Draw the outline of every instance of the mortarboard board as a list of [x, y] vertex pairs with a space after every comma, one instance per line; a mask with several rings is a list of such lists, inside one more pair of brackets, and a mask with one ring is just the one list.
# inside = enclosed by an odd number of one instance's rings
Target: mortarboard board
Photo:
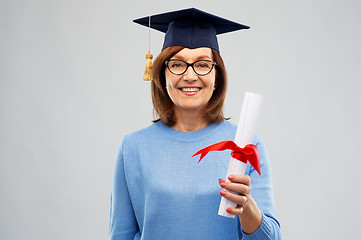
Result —
[[[133, 20], [134, 22], [153, 29], [166, 33], [162, 50], [163, 49], [169, 46], [176, 46], [174, 45], [183, 46], [188, 48], [209, 47], [219, 51], [218, 43], [216, 35], [243, 29], [248, 29], [251, 27], [222, 18], [194, 8], [175, 11], [154, 15]], [[149, 19], [151, 16], [151, 22], [149, 27]]]
[[[182, 46], [188, 48], [208, 47], [216, 50], [219, 52], [218, 40], [216, 35], [243, 29], [248, 29], [251, 27], [228, 20], [194, 8], [180, 10], [164, 13], [141, 18], [132, 21], [142, 25], [165, 33], [165, 36], [162, 50], [167, 47], [172, 46]], [[146, 56], [147, 62], [147, 66], [143, 80], [152, 80], [151, 69], [151, 62], [152, 56], [149, 50]]]

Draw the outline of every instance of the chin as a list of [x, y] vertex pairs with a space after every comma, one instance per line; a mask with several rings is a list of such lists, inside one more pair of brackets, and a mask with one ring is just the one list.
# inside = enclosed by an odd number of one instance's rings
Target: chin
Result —
[[202, 109], [205, 105], [195, 105], [189, 104], [191, 105], [183, 105], [180, 107], [179, 108], [186, 111], [194, 111], [196, 112]]

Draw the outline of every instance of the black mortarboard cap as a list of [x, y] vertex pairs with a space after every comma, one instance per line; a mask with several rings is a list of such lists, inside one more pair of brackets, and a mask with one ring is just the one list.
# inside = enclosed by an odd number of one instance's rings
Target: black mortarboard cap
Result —
[[183, 46], [189, 48], [207, 47], [215, 49], [219, 51], [218, 41], [216, 35], [233, 31], [250, 28], [249, 26], [243, 25], [205, 12], [194, 8], [187, 9], [164, 13], [151, 16], [150, 22], [148, 17], [140, 18], [133, 21], [144, 26], [166, 33], [162, 50], [163, 49], [169, 46]]

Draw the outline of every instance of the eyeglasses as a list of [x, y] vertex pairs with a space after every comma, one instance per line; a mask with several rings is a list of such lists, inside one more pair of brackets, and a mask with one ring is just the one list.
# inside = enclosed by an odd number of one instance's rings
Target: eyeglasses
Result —
[[206, 75], [210, 73], [215, 65], [216, 65], [216, 62], [213, 62], [209, 60], [199, 60], [195, 62], [191, 63], [188, 63], [182, 60], [172, 59], [173, 60], [169, 60], [165, 61], [165, 65], [166, 65], [170, 72], [176, 75], [180, 75], [184, 74], [187, 70], [189, 66], [191, 66], [195, 73], [199, 75]]

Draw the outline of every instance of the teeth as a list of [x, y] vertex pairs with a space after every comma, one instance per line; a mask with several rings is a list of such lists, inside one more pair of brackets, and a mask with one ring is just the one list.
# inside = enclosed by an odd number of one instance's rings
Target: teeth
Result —
[[190, 92], [195, 92], [200, 90], [200, 88], [181, 88], [181, 91]]

